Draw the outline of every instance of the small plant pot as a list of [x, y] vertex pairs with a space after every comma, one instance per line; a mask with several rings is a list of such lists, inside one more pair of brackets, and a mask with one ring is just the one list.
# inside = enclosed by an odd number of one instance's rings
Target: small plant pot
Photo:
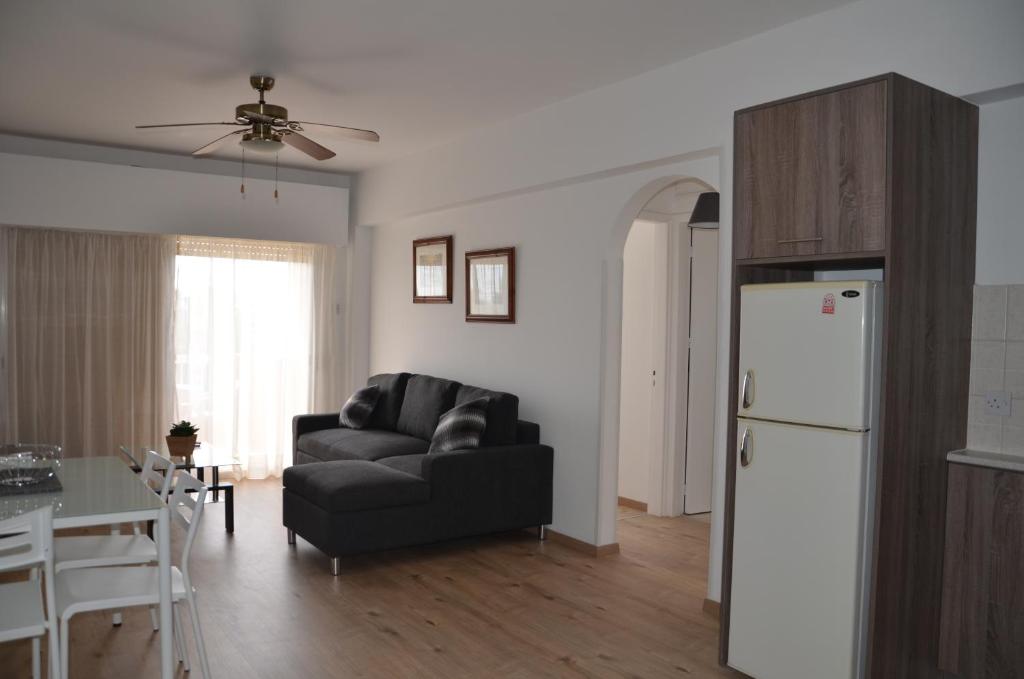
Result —
[[197, 439], [197, 435], [194, 434], [188, 437], [180, 436], [166, 436], [166, 442], [169, 453], [174, 456], [189, 458], [193, 455], [194, 450]]

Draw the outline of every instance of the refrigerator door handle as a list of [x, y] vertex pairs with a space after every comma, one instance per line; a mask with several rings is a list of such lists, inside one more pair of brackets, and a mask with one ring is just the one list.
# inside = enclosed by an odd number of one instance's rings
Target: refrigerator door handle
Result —
[[740, 458], [741, 466], [745, 468], [751, 464], [752, 460], [752, 441], [753, 435], [750, 428], [746, 427], [743, 434], [740, 447]]
[[741, 391], [741, 401], [742, 409], [747, 410], [752, 406], [753, 398], [753, 384], [754, 376], [752, 370], [747, 369], [744, 374]]

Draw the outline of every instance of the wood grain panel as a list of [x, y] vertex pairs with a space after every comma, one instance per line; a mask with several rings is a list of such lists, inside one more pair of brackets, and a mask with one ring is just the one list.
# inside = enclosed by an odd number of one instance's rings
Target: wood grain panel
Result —
[[985, 654], [985, 633], [988, 617], [988, 582], [993, 499], [992, 486], [985, 469], [952, 464], [949, 471], [942, 604], [940, 632], [939, 668], [950, 673], [979, 677], [984, 676]]
[[879, 80], [867, 84], [737, 114], [735, 120], [736, 177], [734, 225], [739, 259], [840, 253], [860, 253], [884, 248], [886, 156], [886, 80]]
[[970, 333], [976, 244], [977, 106], [899, 76], [892, 76], [890, 214], [887, 221], [886, 294], [881, 413], [872, 598], [871, 677], [938, 677], [939, 618], [946, 493], [946, 452], [965, 445], [970, 353]]
[[991, 539], [988, 615], [985, 676], [993, 678], [1024, 678], [1024, 474], [1005, 472], [990, 473], [993, 485], [993, 509]]
[[944, 563], [939, 646], [939, 669], [957, 677], [1001, 679], [1024, 677], [1024, 474], [953, 464], [949, 468], [946, 539]]

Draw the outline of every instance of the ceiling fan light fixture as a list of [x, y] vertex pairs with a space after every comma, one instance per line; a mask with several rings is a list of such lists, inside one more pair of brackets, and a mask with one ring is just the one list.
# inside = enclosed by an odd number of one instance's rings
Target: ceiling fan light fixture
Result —
[[245, 150], [260, 153], [275, 153], [280, 151], [284, 146], [283, 142], [277, 137], [266, 137], [254, 135], [247, 132], [239, 143]]

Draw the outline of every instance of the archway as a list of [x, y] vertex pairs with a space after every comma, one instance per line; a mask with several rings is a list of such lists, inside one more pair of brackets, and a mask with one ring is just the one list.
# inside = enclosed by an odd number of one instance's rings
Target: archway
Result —
[[708, 178], [684, 175], [670, 175], [652, 181], [640, 188], [627, 202], [617, 217], [610, 239], [604, 264], [604, 281], [601, 396], [601, 438], [597, 527], [598, 544], [610, 544], [616, 541], [617, 508], [618, 502], [620, 408], [622, 357], [623, 283], [623, 255], [630, 230], [646, 205], [660, 193], [675, 185], [692, 185], [695, 190], [706, 191], [716, 190]]

